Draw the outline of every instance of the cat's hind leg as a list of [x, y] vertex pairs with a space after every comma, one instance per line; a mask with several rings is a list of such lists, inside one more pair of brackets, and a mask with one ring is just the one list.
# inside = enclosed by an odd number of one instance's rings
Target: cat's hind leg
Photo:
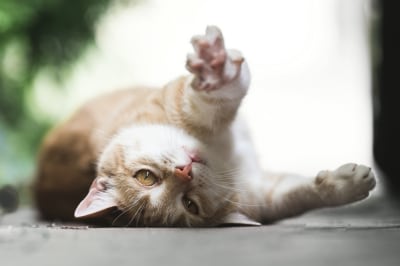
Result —
[[313, 209], [327, 207], [338, 206], [358, 201], [367, 197], [370, 191], [374, 188], [376, 183], [374, 175], [370, 168], [365, 166], [350, 163], [342, 166], [333, 171], [322, 171], [312, 178], [308, 178], [290, 175], [277, 177], [266, 185], [263, 192], [265, 196], [263, 204], [262, 219], [265, 221], [275, 221], [280, 219], [297, 215]]

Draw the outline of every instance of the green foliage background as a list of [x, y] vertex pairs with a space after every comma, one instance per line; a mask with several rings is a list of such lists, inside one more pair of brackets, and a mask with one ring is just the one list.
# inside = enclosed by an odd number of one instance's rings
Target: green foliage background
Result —
[[41, 139], [50, 126], [50, 122], [33, 115], [29, 103], [34, 80], [40, 70], [45, 69], [56, 80], [62, 82], [72, 65], [83, 52], [93, 39], [96, 22], [107, 9], [113, 1], [103, 0], [0, 0], [0, 185], [7, 183], [19, 184], [27, 181], [32, 174], [34, 157]]

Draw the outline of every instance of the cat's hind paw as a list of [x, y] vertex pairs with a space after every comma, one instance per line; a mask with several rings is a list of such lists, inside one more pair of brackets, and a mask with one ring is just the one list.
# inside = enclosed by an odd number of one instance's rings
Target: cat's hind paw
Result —
[[322, 171], [316, 176], [315, 183], [316, 189], [324, 204], [328, 206], [336, 206], [361, 200], [367, 197], [369, 193], [376, 185], [376, 181], [373, 173], [369, 167], [362, 165], [358, 165], [353, 163], [349, 163], [341, 166], [334, 171]]
[[222, 85], [231, 81], [236, 77], [240, 71], [240, 66], [244, 60], [240, 52], [233, 50], [226, 51], [224, 44], [224, 40], [220, 29], [214, 26], [209, 26], [206, 30], [206, 35], [194, 36], [191, 41], [195, 51], [195, 53], [188, 55], [186, 65], [187, 68], [195, 77], [192, 84], [192, 87], [197, 90], [211, 91], [220, 88]]

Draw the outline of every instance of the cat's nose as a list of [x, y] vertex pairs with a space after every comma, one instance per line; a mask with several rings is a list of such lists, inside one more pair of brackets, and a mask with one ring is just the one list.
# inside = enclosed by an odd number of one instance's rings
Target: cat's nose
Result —
[[187, 182], [192, 180], [193, 178], [191, 174], [192, 166], [192, 162], [191, 162], [187, 165], [183, 166], [179, 166], [175, 167], [175, 173], [174, 171], [175, 176], [182, 180], [183, 181]]

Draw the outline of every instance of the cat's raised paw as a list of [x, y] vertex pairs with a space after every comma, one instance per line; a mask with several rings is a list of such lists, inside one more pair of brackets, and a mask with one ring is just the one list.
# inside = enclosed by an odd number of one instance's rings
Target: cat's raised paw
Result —
[[224, 40], [220, 29], [214, 26], [209, 26], [206, 30], [206, 35], [194, 36], [191, 41], [195, 51], [195, 53], [188, 55], [186, 65], [187, 68], [195, 77], [192, 84], [192, 87], [197, 90], [211, 91], [220, 88], [222, 85], [231, 81], [236, 77], [240, 71], [240, 67], [244, 59], [240, 53], [240, 52], [233, 50], [226, 50], [224, 44]]
[[318, 193], [323, 203], [329, 206], [335, 206], [349, 203], [361, 200], [367, 197], [370, 191], [375, 187], [376, 183], [374, 175], [370, 168], [366, 166], [350, 163], [341, 166], [334, 171], [321, 171], [317, 176], [315, 180], [315, 185]]

